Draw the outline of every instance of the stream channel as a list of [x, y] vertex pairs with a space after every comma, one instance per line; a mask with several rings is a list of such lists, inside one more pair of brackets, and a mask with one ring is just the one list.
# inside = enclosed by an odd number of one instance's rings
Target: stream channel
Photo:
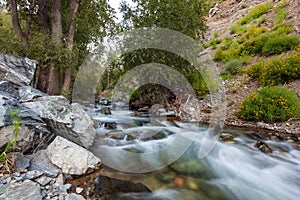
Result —
[[152, 192], [146, 193], [136, 193], [132, 192], [119, 194], [110, 199], [169, 200], [196, 200], [200, 199], [217, 200], [295, 200], [300, 198], [300, 152], [293, 147], [291, 143], [273, 140], [265, 141], [272, 149], [272, 153], [267, 154], [262, 152], [254, 146], [256, 142], [248, 131], [222, 130], [235, 137], [226, 141], [218, 140], [205, 158], [199, 157], [199, 151], [205, 140], [207, 134], [210, 130], [205, 126], [194, 123], [188, 123], [166, 120], [166, 118], [146, 115], [133, 116], [133, 112], [114, 109], [110, 115], [101, 114], [101, 105], [89, 109], [89, 113], [93, 119], [99, 122], [96, 139], [90, 150], [101, 159], [103, 164], [113, 169], [111, 175], [117, 177], [122, 177], [136, 182], [140, 182], [149, 188]]

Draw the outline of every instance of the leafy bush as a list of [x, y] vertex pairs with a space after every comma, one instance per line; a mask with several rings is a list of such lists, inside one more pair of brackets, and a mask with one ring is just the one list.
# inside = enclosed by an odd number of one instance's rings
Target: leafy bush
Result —
[[211, 40], [210, 40], [208, 44], [210, 46], [211, 46], [212, 49], [216, 49], [218, 44], [219, 44], [223, 41], [222, 40], [221, 38], [215, 38]]
[[269, 87], [263, 88], [257, 92], [253, 93], [243, 101], [240, 107], [240, 111], [236, 114], [241, 118], [247, 120], [261, 121], [265, 121], [269, 122], [274, 121], [284, 121], [290, 118], [300, 116], [300, 102], [295, 93], [285, 87], [281, 86], [277, 86], [273, 87]]
[[266, 17], [267, 16], [263, 15], [256, 20], [258, 21], [256, 21], [258, 26], [259, 26], [265, 22], [266, 22]]
[[235, 34], [240, 35], [244, 34], [247, 30], [247, 26], [243, 25], [231, 25], [230, 28], [230, 34]]
[[281, 24], [284, 20], [288, 13], [288, 11], [286, 9], [280, 8], [276, 11], [276, 20], [275, 18], [274, 24]]
[[298, 79], [300, 78], [300, 53], [299, 51], [297, 52], [292, 54], [285, 58], [281, 56], [274, 57], [268, 60], [263, 60], [253, 64], [248, 68], [247, 73], [250, 76], [254, 78], [258, 78], [264, 86], [265, 85], [272, 85], [281, 84]]
[[248, 39], [257, 37], [258, 36], [267, 31], [267, 28], [263, 26], [261, 27], [249, 26], [244, 36], [244, 37]]
[[274, 55], [275, 54], [279, 54], [283, 52], [286, 52], [293, 49], [299, 44], [299, 40], [298, 36], [291, 35], [287, 35], [279, 36], [280, 35], [273, 37], [269, 37], [266, 41], [262, 49], [262, 54], [266, 56]]
[[237, 21], [237, 24], [242, 25], [246, 24], [255, 19], [256, 19], [262, 15], [268, 12], [273, 6], [273, 4], [269, 2], [267, 3], [261, 4], [254, 7], [248, 12], [248, 14], [241, 18]]
[[233, 60], [232, 60], [226, 63], [224, 66], [223, 70], [221, 71], [221, 75], [234, 75], [238, 73], [239, 73], [241, 66], [241, 62], [239, 60], [235, 59]]

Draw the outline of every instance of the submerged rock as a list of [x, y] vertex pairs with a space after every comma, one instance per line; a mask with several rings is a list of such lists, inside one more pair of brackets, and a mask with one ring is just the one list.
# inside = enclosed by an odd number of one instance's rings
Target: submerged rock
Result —
[[258, 140], [254, 146], [255, 147], [257, 147], [261, 152], [266, 153], [272, 153], [272, 150], [265, 142]]
[[234, 136], [228, 133], [221, 133], [220, 135], [220, 139], [223, 141], [233, 141], [234, 140]]
[[47, 147], [46, 152], [46, 153], [53, 164], [54, 164], [61, 169], [63, 173], [65, 173], [73, 175], [79, 175], [83, 174], [90, 168], [94, 168], [100, 163], [100, 159], [96, 157], [90, 152], [76, 144], [69, 141], [59, 136], [57, 136], [53, 142]]

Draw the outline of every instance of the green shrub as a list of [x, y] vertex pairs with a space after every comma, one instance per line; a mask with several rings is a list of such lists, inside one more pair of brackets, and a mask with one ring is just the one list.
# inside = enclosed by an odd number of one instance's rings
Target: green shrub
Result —
[[294, 92], [282, 86], [277, 86], [273, 87], [269, 87], [263, 88], [257, 92], [253, 93], [243, 101], [237, 114], [241, 119], [259, 121], [273, 122], [276, 121], [285, 121], [293, 117], [300, 116], [300, 104], [299, 100]]
[[258, 21], [256, 21], [258, 26], [259, 26], [265, 22], [266, 22], [266, 17], [267, 16], [263, 15], [256, 20]]
[[299, 44], [299, 40], [298, 36], [290, 35], [283, 35], [281, 36], [280, 35], [273, 37], [269, 37], [265, 43], [262, 49], [262, 54], [266, 56], [274, 55], [275, 54], [279, 54], [283, 52], [286, 52], [293, 49]]
[[293, 25], [289, 23], [282, 23], [284, 24], [277, 25], [273, 27], [272, 32], [277, 34], [278, 35], [283, 35], [288, 34], [292, 32], [292, 27]]
[[267, 3], [261, 4], [254, 7], [248, 12], [248, 14], [238, 20], [237, 23], [239, 25], [243, 25], [248, 23], [255, 19], [259, 18], [262, 15], [268, 12], [273, 6], [273, 4], [269, 2]]
[[247, 30], [247, 26], [243, 25], [231, 25], [230, 28], [230, 34], [235, 34], [240, 35], [244, 34]]
[[263, 26], [264, 27], [256, 27], [252, 25], [253, 26], [249, 26], [246, 33], [244, 35], [245, 38], [249, 39], [254, 38], [262, 34], [263, 32], [264, 34], [267, 30], [267, 28]]
[[235, 75], [239, 73], [241, 68], [241, 62], [239, 60], [235, 59], [233, 60], [232, 60], [228, 62], [224, 65], [224, 67], [221, 72], [221, 75]]
[[276, 17], [274, 23], [276, 25], [283, 23], [284, 20], [288, 13], [289, 12], [285, 9], [281, 8], [277, 10], [276, 13]]
[[241, 54], [248, 55], [255, 55], [260, 53], [261, 52], [265, 42], [266, 38], [261, 36], [262, 37], [258, 37], [247, 40], [242, 44], [240, 50]]
[[300, 53], [299, 51], [292, 54], [285, 58], [281, 56], [274, 57], [268, 60], [264, 60], [257, 62], [253, 64], [248, 68], [247, 73], [250, 76], [254, 78], [258, 78], [260, 81], [262, 85], [272, 85], [283, 84], [300, 78]]
[[210, 40], [208, 44], [212, 49], [216, 49], [218, 44], [219, 44], [223, 41], [222, 40], [221, 38], [215, 38], [211, 40]]

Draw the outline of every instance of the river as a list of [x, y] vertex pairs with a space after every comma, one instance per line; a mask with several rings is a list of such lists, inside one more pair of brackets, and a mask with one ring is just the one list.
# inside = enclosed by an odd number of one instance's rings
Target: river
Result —
[[101, 159], [104, 164], [120, 172], [124, 172], [128, 176], [138, 177], [138, 180], [151, 189], [152, 193], [128, 193], [116, 195], [113, 199], [168, 200], [196, 200], [201, 199], [218, 200], [297, 200], [300, 195], [300, 152], [294, 148], [291, 143], [271, 140], [266, 142], [272, 149], [272, 153], [266, 154], [262, 152], [253, 145], [257, 142], [247, 133], [242, 131], [222, 130], [235, 137], [227, 142], [218, 140], [204, 157], [198, 154], [207, 141], [207, 133], [214, 131], [196, 123], [186, 123], [175, 121], [169, 121], [159, 118], [144, 116], [132, 116], [133, 112], [121, 111], [115, 111], [110, 115], [104, 115], [97, 111], [102, 108], [98, 107], [89, 111], [92, 118], [98, 121], [100, 126], [97, 130], [97, 138], [90, 150]]

